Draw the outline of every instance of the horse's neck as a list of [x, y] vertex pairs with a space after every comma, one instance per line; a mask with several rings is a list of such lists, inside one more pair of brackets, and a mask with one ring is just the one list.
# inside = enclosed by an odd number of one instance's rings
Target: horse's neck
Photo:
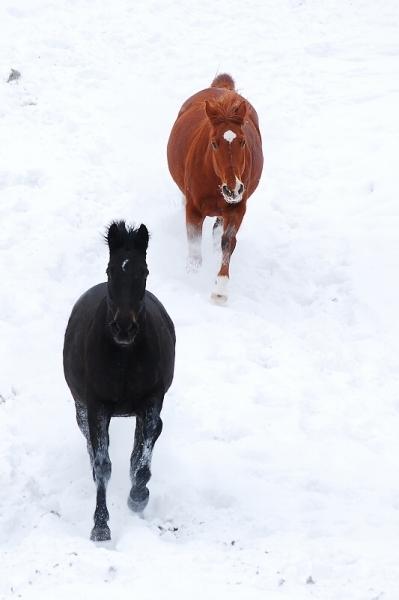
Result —
[[211, 153], [209, 141], [210, 137], [210, 128], [205, 120], [195, 133], [192, 139], [189, 150], [187, 158], [187, 162], [190, 162], [190, 157], [200, 157], [204, 160], [207, 155]]

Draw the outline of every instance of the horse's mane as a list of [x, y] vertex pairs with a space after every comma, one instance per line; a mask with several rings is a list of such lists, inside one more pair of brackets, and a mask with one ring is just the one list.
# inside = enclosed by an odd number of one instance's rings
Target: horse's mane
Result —
[[238, 107], [244, 99], [240, 97], [234, 92], [232, 93], [228, 91], [217, 99], [208, 101], [209, 106], [213, 113], [212, 120], [214, 124], [233, 123], [240, 125], [242, 125], [243, 121], [242, 117], [236, 112]]

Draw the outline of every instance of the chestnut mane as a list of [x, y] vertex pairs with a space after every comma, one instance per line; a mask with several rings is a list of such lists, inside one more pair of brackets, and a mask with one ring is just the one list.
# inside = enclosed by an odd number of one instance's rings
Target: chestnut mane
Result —
[[231, 93], [228, 91], [216, 100], [208, 100], [208, 105], [215, 114], [212, 118], [212, 122], [216, 125], [223, 124], [234, 123], [238, 125], [243, 125], [243, 118], [236, 112], [241, 102], [237, 102], [237, 95], [235, 92]]

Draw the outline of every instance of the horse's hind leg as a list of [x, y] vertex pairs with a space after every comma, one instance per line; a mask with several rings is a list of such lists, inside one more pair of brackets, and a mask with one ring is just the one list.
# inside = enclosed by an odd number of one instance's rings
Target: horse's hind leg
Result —
[[91, 445], [91, 450], [93, 473], [93, 477], [97, 487], [96, 506], [94, 514], [94, 526], [91, 533], [91, 539], [94, 541], [104, 541], [111, 539], [110, 530], [107, 524], [109, 517], [106, 502], [106, 489], [111, 473], [111, 463], [108, 452], [109, 440], [108, 430], [110, 421], [110, 416], [101, 405], [96, 405], [88, 410], [89, 439], [88, 446]]
[[202, 230], [204, 218], [196, 209], [192, 207], [187, 199], [186, 210], [186, 222], [188, 245], [188, 251], [187, 270], [190, 272], [194, 272], [198, 270], [202, 263], [202, 255], [201, 251], [202, 237]]
[[153, 449], [154, 445], [162, 430], [162, 421], [160, 417], [160, 408], [162, 405], [162, 401], [153, 404], [143, 415], [137, 416], [136, 423], [134, 447], [132, 452], [130, 472], [132, 487], [128, 499], [128, 505], [133, 511], [139, 512], [145, 509], [149, 499], [149, 491], [146, 485], [151, 477], [151, 473], [150, 468]]

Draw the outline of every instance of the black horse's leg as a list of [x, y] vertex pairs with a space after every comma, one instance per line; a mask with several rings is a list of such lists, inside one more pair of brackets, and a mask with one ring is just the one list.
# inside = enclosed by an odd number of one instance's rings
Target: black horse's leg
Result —
[[148, 503], [149, 495], [149, 491], [146, 486], [151, 476], [150, 468], [153, 449], [154, 445], [162, 430], [162, 421], [160, 417], [162, 403], [155, 403], [142, 415], [136, 417], [135, 441], [133, 451], [131, 457], [131, 465], [130, 472], [132, 487], [128, 499], [128, 504], [131, 509], [136, 512], [142, 512]]
[[89, 454], [91, 466], [93, 470], [93, 453], [90, 439], [89, 430], [88, 418], [87, 407], [82, 403], [79, 400], [75, 399], [76, 417], [77, 423], [82, 433], [86, 439], [87, 445], [87, 449]]
[[106, 504], [106, 489], [111, 473], [111, 463], [108, 452], [109, 440], [108, 430], [110, 421], [110, 416], [102, 406], [96, 406], [88, 410], [88, 420], [93, 472], [93, 477], [97, 487], [96, 508], [94, 514], [94, 526], [91, 533], [91, 539], [94, 541], [103, 541], [111, 539], [110, 530], [107, 524], [109, 515]]

